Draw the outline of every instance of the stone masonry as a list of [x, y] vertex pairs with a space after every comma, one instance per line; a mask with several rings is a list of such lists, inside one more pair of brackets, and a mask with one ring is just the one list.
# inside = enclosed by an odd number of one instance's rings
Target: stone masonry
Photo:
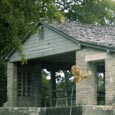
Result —
[[7, 66], [7, 101], [5, 105], [6, 106], [8, 106], [13, 107], [17, 105], [17, 92], [16, 94], [17, 90], [16, 92], [17, 88], [17, 67], [15, 63], [8, 63]]
[[[0, 108], [0, 115], [70, 115], [70, 107], [62, 107], [50, 108], [52, 107], [48, 108], [44, 108], [30, 107], [9, 107], [7, 108]], [[111, 106], [99, 106], [91, 105], [89, 106], [81, 106], [73, 107], [72, 110], [72, 115], [115, 115], [115, 109]]]
[[8, 97], [7, 101], [4, 105], [4, 106], [9, 107], [29, 107], [27, 106], [36, 107], [41, 106], [41, 87], [40, 89], [41, 85], [41, 70], [40, 66], [32, 65], [30, 64], [29, 66], [28, 64], [26, 65], [20, 66], [22, 65], [18, 66], [20, 65], [16, 63], [8, 63], [7, 66], [7, 97]]
[[[76, 65], [85, 73], [87, 73], [88, 69], [92, 71], [92, 75], [86, 79], [76, 84], [76, 105], [97, 105], [97, 94], [96, 75], [96, 68], [94, 63], [104, 61], [105, 63], [105, 104], [108, 105], [113, 105], [111, 104], [115, 103], [115, 54], [108, 54], [107, 52], [99, 50], [88, 48], [84, 48], [78, 51], [76, 51]], [[41, 74], [40, 72], [41, 70], [39, 66], [29, 65], [27, 64], [26, 66], [20, 67], [16, 65], [18, 64], [14, 63], [8, 63], [7, 68], [7, 89], [7, 93], [8, 99], [6, 104], [4, 105], [7, 106], [13, 107], [20, 106], [40, 106], [41, 101], [40, 92], [41, 82], [40, 84]], [[30, 72], [32, 74], [31, 85], [31, 89], [30, 94], [31, 92], [31, 97], [18, 97], [17, 94], [18, 88], [17, 90], [18, 82], [18, 73], [20, 69], [18, 68], [21, 68], [22, 73], [24, 73], [26, 71]]]
[[96, 77], [95, 68], [94, 62], [105, 61], [105, 104], [110, 105], [115, 101], [115, 54], [107, 54], [107, 52], [93, 49], [89, 48], [85, 48], [78, 51], [76, 51], [76, 65], [85, 73], [87, 73], [88, 70], [90, 70], [92, 71], [92, 75], [87, 79], [80, 82], [82, 83], [77, 83], [76, 86], [76, 104], [79, 105], [96, 105], [97, 103], [97, 91], [95, 77]]
[[106, 76], [106, 82], [105, 80], [106, 86], [106, 103], [107, 105], [111, 105], [111, 104], [115, 103], [115, 54], [110, 54], [109, 56], [108, 54], [105, 60], [105, 62], [106, 74], [105, 72]]

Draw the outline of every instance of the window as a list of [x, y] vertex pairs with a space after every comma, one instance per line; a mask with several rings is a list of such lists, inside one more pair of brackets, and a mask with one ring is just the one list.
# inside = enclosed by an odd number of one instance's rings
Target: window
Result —
[[19, 72], [18, 75], [17, 88], [17, 95], [20, 97], [28, 97], [32, 94], [30, 94], [31, 88], [31, 81], [30, 77], [31, 79], [31, 74], [28, 72]]
[[97, 75], [96, 73], [97, 77], [96, 75], [97, 83], [97, 101], [98, 105], [104, 105], [105, 103], [105, 66], [104, 62], [99, 62], [101, 63], [97, 63], [96, 65]]

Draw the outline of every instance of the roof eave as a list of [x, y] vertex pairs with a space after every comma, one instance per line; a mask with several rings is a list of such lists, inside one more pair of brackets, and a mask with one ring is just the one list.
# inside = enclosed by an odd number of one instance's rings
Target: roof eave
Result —
[[102, 46], [97, 44], [85, 42], [80, 41], [81, 45], [84, 46], [93, 48], [98, 49], [105, 51], [107, 51], [107, 53], [114, 52], [115, 52], [115, 49], [113, 48], [108, 47], [106, 46]]

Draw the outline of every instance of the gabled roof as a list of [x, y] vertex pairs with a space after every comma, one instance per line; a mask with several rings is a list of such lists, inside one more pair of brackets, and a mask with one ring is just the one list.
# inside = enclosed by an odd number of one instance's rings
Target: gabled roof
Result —
[[47, 26], [53, 30], [55, 31], [55, 29], [58, 33], [62, 33], [66, 35], [67, 35], [78, 42], [82, 45], [98, 48], [104, 50], [109, 50], [115, 52], [115, 27], [105, 26], [98, 26], [92, 25], [80, 24], [76, 22], [70, 22], [60, 23], [54, 22], [56, 23], [49, 24], [42, 22], [43, 25]]
[[[71, 40], [80, 45], [86, 46], [99, 49], [108, 51], [109, 52], [115, 52], [115, 27], [105, 26], [98, 26], [92, 25], [82, 24], [75, 22], [69, 22], [59, 23], [55, 22], [51, 23], [41, 22], [43, 21], [39, 22], [44, 26], [62, 35]], [[7, 54], [8, 55], [3, 56], [3, 58], [8, 57], [13, 54], [12, 53], [16, 50], [14, 50]], [[28, 37], [24, 38], [27, 39], [27, 38]], [[26, 41], [25, 39], [24, 41]], [[2, 60], [3, 62], [3, 59]]]

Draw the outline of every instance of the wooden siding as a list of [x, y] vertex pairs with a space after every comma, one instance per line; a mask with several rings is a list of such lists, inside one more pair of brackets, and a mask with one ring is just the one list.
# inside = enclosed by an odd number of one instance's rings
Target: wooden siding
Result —
[[[46, 56], [58, 54], [72, 51], [79, 49], [79, 48], [78, 44], [75, 43], [67, 38], [66, 38], [59, 34], [53, 31], [48, 28], [45, 27], [44, 30], [44, 38], [42, 39], [40, 39], [38, 34], [31, 35], [31, 36], [23, 45], [24, 49], [24, 53], [25, 53], [27, 59], [32, 59]], [[9, 60], [11, 62], [18, 61], [20, 60], [20, 56], [18, 51], [15, 51], [11, 56]]]

